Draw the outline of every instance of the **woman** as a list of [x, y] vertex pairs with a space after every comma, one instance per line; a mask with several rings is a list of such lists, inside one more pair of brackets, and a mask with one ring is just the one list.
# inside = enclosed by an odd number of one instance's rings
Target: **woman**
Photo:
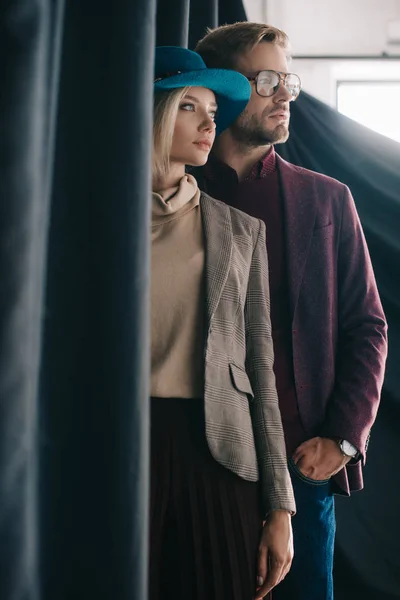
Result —
[[207, 69], [199, 55], [183, 48], [161, 47], [156, 49], [153, 154], [151, 311], [151, 454], [150, 563], [149, 586], [151, 599], [240, 600], [261, 599], [289, 571], [292, 555], [290, 516], [295, 510], [292, 488], [287, 470], [283, 435], [273, 372], [273, 354], [269, 313], [269, 296], [264, 224], [201, 193], [194, 178], [184, 172], [186, 165], [199, 166], [205, 164], [216, 134], [230, 125], [245, 107], [250, 96], [250, 84], [241, 74], [231, 71]]

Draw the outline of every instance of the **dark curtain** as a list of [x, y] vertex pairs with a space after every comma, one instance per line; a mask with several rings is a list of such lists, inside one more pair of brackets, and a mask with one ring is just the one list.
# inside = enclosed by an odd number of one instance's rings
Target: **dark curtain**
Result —
[[49, 191], [55, 110], [55, 93], [58, 68], [57, 59], [51, 60], [54, 51], [57, 56], [61, 4], [55, 12], [38, 4], [29, 6], [22, 1], [2, 4], [0, 23], [0, 265], [1, 281], [0, 304], [0, 598], [39, 598], [37, 497], [39, 461], [37, 437], [39, 368], [44, 302], [43, 286], [46, 275], [46, 234], [49, 221]]
[[[77, 1], [47, 0], [3, 0], [0, 7], [0, 406], [0, 600], [146, 600], [149, 411], [148, 400], [149, 196], [153, 50], [155, 42], [193, 47], [208, 27], [246, 19], [241, 0], [158, 0]], [[399, 146], [360, 128], [303, 93], [294, 107], [291, 140], [278, 150], [291, 161], [335, 176], [351, 186], [363, 222], [390, 326], [391, 351], [382, 409], [372, 435], [364, 493], [338, 503], [338, 545], [336, 575], [337, 599], [389, 600], [399, 596], [399, 550], [396, 506], [399, 399], [398, 359], [399, 349]]]
[[0, 193], [0, 267], [1, 271], [0, 332], [0, 594], [1, 600], [75, 600], [92, 598], [142, 600], [146, 598], [149, 411], [148, 402], [149, 358], [148, 321], [149, 293], [150, 169], [152, 114], [153, 58], [155, 39], [155, 1], [103, 0], [70, 1], [63, 6], [63, 1], [3, 0], [0, 6]]
[[365, 473], [365, 490], [347, 499], [337, 498], [337, 518], [338, 522], [335, 579], [338, 600], [393, 600], [400, 597], [400, 530], [398, 512], [400, 481], [397, 475], [400, 450], [399, 422], [400, 418], [400, 157], [400, 144], [376, 133], [345, 117], [303, 91], [297, 102], [292, 105], [291, 133], [288, 142], [276, 148], [285, 159], [296, 164], [334, 177], [348, 185], [353, 194], [368, 243], [379, 289], [389, 325], [389, 353], [382, 400], [377, 420], [372, 430]]
[[206, 33], [207, 27], [216, 27], [223, 24], [246, 20], [246, 14], [241, 0], [158, 0], [157, 7], [157, 26], [156, 39], [157, 45], [176, 45], [193, 49], [197, 43]]

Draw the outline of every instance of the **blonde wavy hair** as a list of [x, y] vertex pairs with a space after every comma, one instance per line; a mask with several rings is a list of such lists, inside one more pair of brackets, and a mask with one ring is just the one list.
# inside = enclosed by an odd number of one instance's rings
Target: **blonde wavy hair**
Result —
[[154, 95], [153, 130], [152, 163], [152, 177], [153, 187], [167, 175], [170, 169], [170, 156], [176, 120], [180, 102], [190, 89], [190, 87], [184, 87], [166, 91], [157, 91]]

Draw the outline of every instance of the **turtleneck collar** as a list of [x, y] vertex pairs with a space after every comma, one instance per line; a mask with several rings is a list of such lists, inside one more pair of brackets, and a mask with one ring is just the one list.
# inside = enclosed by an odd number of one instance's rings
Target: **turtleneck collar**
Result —
[[194, 208], [199, 205], [200, 192], [195, 178], [191, 174], [186, 174], [180, 181], [177, 187], [157, 191], [153, 191], [152, 196], [152, 227], [160, 225], [182, 216]]

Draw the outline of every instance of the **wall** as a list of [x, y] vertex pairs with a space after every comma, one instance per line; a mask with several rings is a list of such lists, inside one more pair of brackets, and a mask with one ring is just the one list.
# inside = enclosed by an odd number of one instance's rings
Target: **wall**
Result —
[[[293, 55], [319, 56], [323, 55], [378, 56], [383, 52], [400, 55], [400, 44], [396, 46], [387, 44], [389, 23], [400, 19], [400, 0], [243, 0], [249, 20], [267, 22], [281, 28], [287, 32], [291, 40]], [[374, 61], [358, 60], [350, 61], [311, 59], [294, 59], [290, 69], [300, 74], [304, 89], [316, 97], [332, 106], [336, 106], [336, 86], [338, 80], [355, 79], [400, 79], [400, 61]]]
[[369, 54], [379, 54], [388, 48], [386, 44], [388, 23], [392, 20], [400, 20], [400, 0], [243, 0], [249, 20], [254, 20], [268, 22], [285, 30], [290, 35], [295, 55], [348, 54], [362, 55]]
[[302, 85], [303, 89], [324, 102], [336, 108], [336, 99], [337, 81], [343, 81], [400, 80], [400, 61], [386, 60], [375, 61], [359, 60], [344, 61], [336, 60], [308, 60], [294, 59], [290, 67], [290, 70], [298, 73], [302, 81]]

